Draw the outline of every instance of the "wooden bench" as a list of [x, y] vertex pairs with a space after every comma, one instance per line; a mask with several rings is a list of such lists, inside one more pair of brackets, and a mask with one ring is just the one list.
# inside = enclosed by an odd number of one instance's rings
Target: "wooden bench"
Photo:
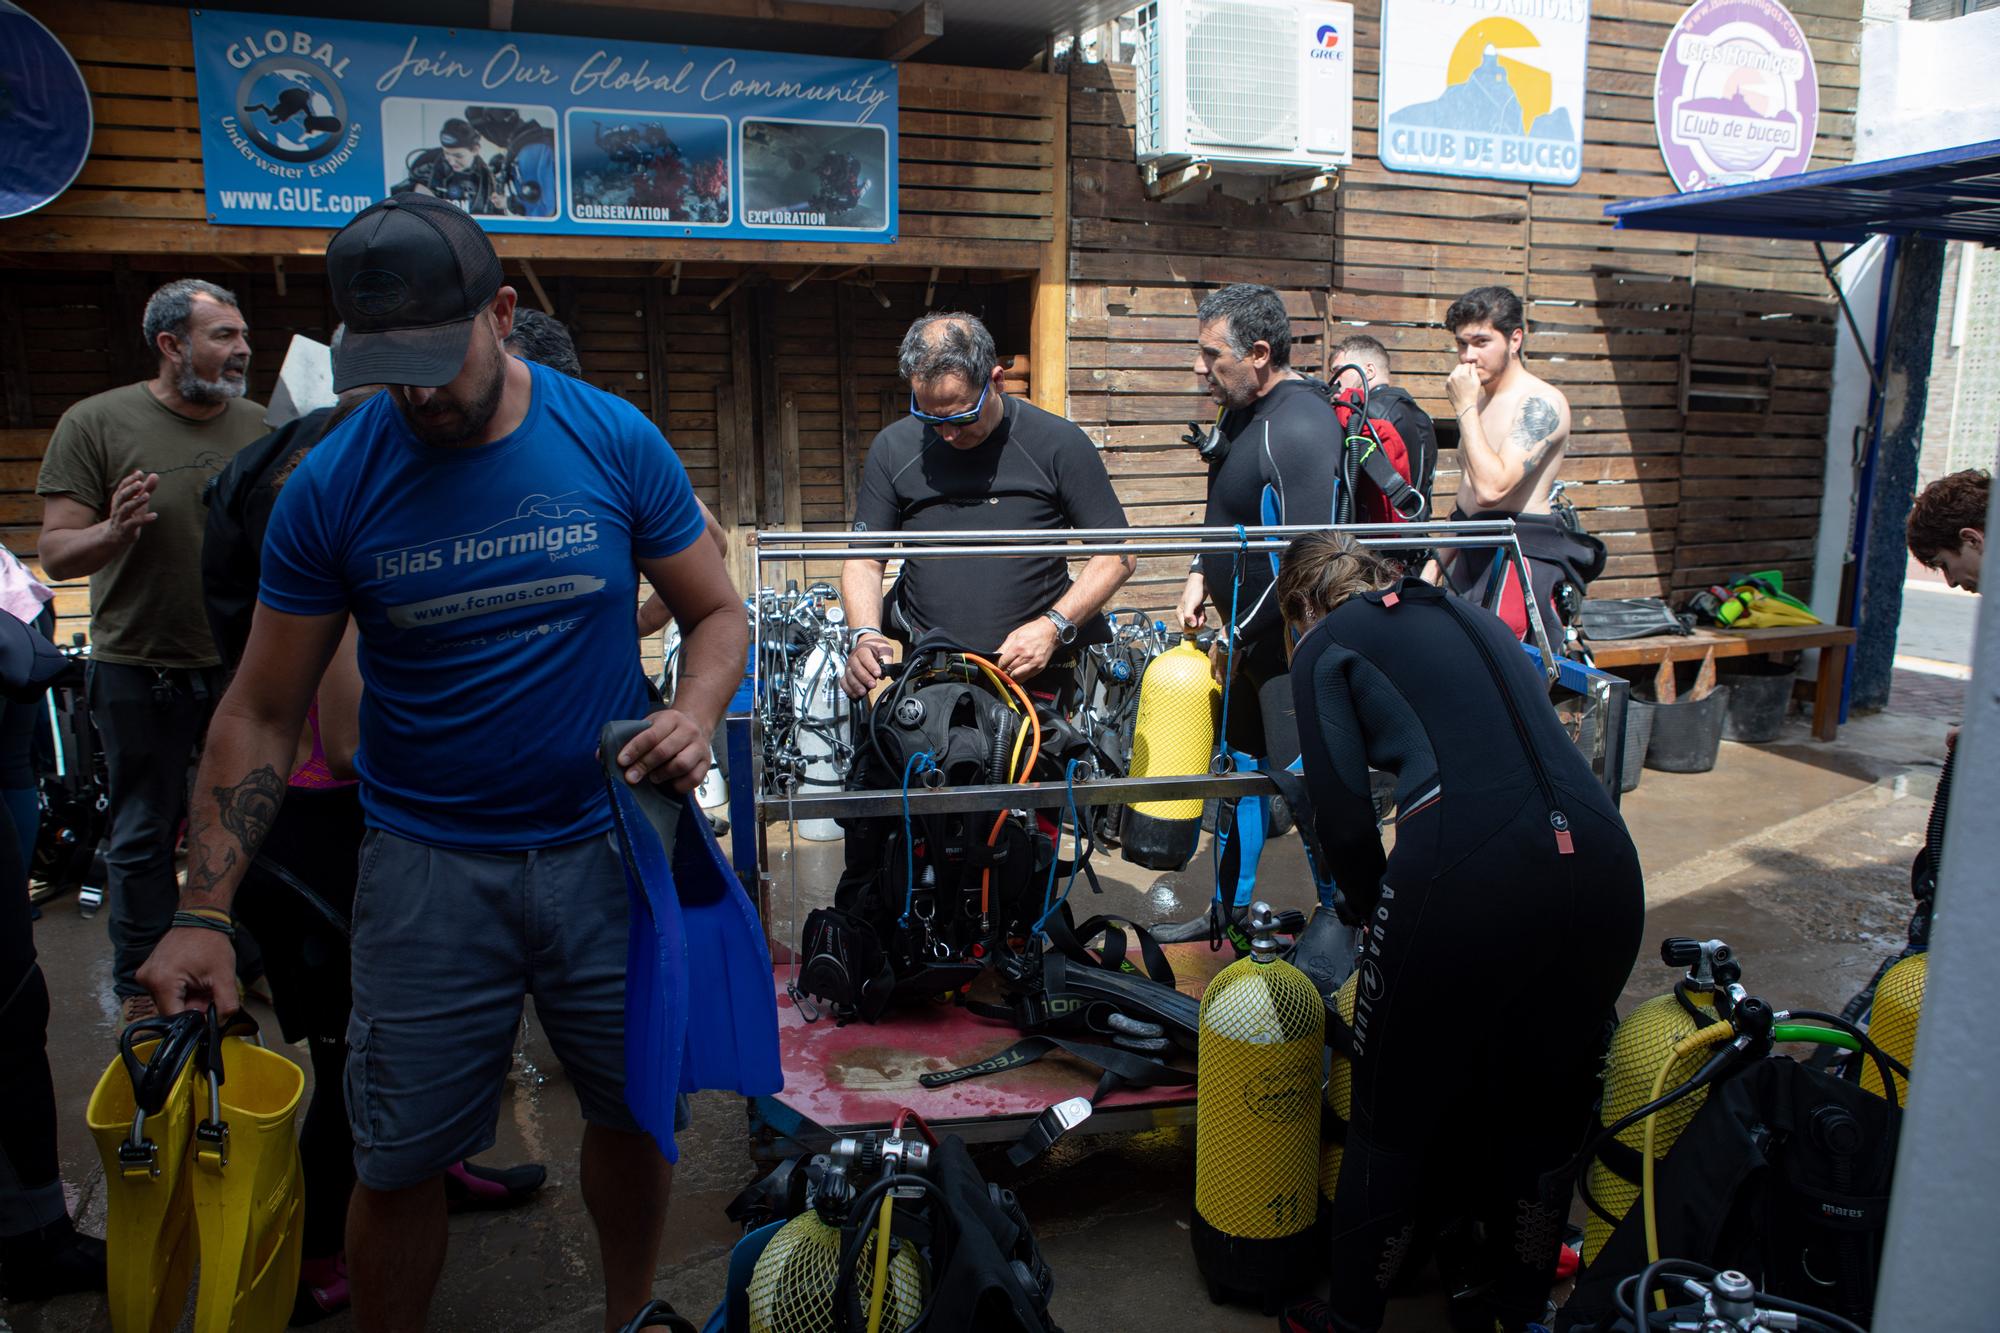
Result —
[[1856, 642], [1856, 632], [1852, 627], [1824, 625], [1736, 630], [1703, 629], [1687, 636], [1663, 635], [1640, 639], [1589, 641], [1588, 646], [1596, 666], [1607, 669], [1641, 666], [1655, 666], [1655, 699], [1671, 703], [1677, 696], [1674, 665], [1688, 660], [1701, 662], [1692, 693], [1697, 696], [1707, 693], [1715, 683], [1717, 659], [1730, 657], [1777, 656], [1794, 651], [1819, 650], [1820, 659], [1813, 699], [1813, 735], [1821, 741], [1832, 741], [1837, 735], [1845, 650]]

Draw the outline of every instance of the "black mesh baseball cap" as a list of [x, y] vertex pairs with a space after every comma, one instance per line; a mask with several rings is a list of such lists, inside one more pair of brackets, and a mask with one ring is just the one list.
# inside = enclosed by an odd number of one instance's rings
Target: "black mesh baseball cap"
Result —
[[455, 379], [464, 363], [473, 321], [504, 283], [501, 265], [486, 234], [471, 217], [448, 200], [408, 192], [380, 202], [361, 212], [332, 238], [326, 252], [329, 281], [346, 333], [334, 358], [334, 391], [372, 384], [436, 387]]

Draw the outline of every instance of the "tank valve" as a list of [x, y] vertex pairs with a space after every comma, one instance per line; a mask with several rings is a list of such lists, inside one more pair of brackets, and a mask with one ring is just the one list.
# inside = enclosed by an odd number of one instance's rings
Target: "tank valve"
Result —
[[[1717, 939], [1701, 941], [1685, 937], [1668, 937], [1661, 945], [1661, 959], [1667, 966], [1688, 968], [1686, 981], [1694, 990], [1713, 991], [1718, 983], [1718, 967], [1733, 966], [1733, 952], [1727, 942]], [[1741, 977], [1738, 969], [1730, 979]]]
[[1252, 933], [1250, 955], [1259, 964], [1272, 962], [1278, 958], [1280, 949], [1274, 933], [1279, 927], [1279, 917], [1268, 903], [1259, 901], [1253, 904], [1246, 923]]

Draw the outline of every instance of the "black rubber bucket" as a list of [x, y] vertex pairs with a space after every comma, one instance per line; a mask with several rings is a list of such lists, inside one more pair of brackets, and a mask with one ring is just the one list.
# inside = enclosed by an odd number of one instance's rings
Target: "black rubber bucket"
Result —
[[1748, 743], [1766, 743], [1776, 740], [1782, 731], [1789, 708], [1796, 674], [1796, 666], [1764, 658], [1752, 658], [1733, 664], [1726, 673], [1730, 695], [1723, 735], [1726, 739]]
[[1683, 773], [1709, 772], [1716, 763], [1732, 690], [1728, 685], [1718, 685], [1711, 694], [1699, 700], [1651, 704], [1652, 732], [1646, 752], [1645, 766], [1661, 771]]
[[1632, 791], [1639, 785], [1654, 727], [1654, 705], [1649, 701], [1632, 697], [1628, 699], [1625, 722], [1625, 743], [1620, 793]]

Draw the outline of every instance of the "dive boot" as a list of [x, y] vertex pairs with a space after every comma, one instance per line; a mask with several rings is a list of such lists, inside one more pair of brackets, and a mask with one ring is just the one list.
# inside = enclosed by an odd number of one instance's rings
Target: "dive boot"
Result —
[[1206, 941], [1218, 949], [1223, 939], [1228, 938], [1237, 943], [1239, 956], [1246, 951], [1248, 938], [1240, 928], [1247, 913], [1247, 907], [1224, 908], [1219, 900], [1211, 899], [1206, 910], [1200, 916], [1176, 923], [1165, 923], [1149, 928], [1154, 938], [1162, 944]]
[[546, 1168], [534, 1162], [507, 1168], [489, 1168], [465, 1159], [447, 1169], [444, 1179], [448, 1209], [453, 1213], [510, 1209], [526, 1203], [541, 1189], [547, 1178]]
[[1314, 911], [1303, 929], [1295, 938], [1289, 960], [1310, 978], [1331, 1007], [1342, 984], [1357, 965], [1357, 931], [1342, 920], [1331, 905], [1322, 902]]
[[104, 1291], [107, 1285], [106, 1246], [104, 1240], [76, 1233], [71, 1219], [67, 1215], [34, 1231], [0, 1239], [0, 1301], [38, 1301], [73, 1292]]

